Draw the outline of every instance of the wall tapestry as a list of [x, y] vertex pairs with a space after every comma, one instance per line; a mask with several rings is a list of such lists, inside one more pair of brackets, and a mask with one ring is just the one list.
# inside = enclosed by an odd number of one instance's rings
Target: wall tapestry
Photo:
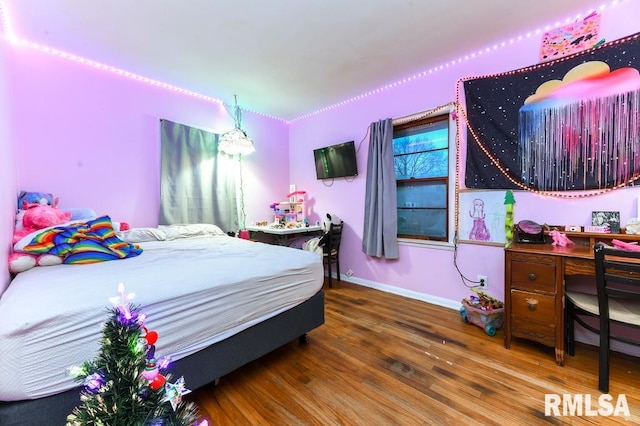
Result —
[[467, 110], [465, 114], [468, 128], [465, 184], [467, 188], [490, 189], [529, 189], [545, 191], [585, 190], [618, 187], [633, 182], [640, 177], [640, 53], [640, 33], [565, 58], [502, 74], [463, 80], [463, 85]]
[[600, 24], [600, 15], [594, 12], [580, 21], [562, 26], [551, 30], [544, 33], [542, 40], [539, 60], [542, 62], [555, 59], [593, 47], [597, 43]]
[[504, 245], [506, 240], [505, 231], [505, 222], [507, 209], [505, 205], [505, 191], [459, 191], [458, 195], [459, 199], [458, 238], [460, 242], [495, 245]]

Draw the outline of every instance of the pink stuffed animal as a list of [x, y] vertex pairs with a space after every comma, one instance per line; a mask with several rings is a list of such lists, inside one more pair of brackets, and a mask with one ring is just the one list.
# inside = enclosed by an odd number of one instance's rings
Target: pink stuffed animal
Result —
[[549, 234], [552, 238], [552, 245], [564, 247], [565, 246], [575, 244], [566, 236], [567, 235], [556, 230], [554, 230], [549, 232]]
[[9, 255], [9, 269], [11, 273], [16, 274], [30, 269], [36, 266], [50, 266], [57, 265], [62, 263], [62, 258], [49, 254], [44, 254], [39, 256], [35, 256], [31, 254], [14, 252]]
[[58, 201], [57, 197], [53, 205], [32, 204], [30, 205], [24, 202], [23, 206], [25, 211], [23, 218], [23, 224], [25, 228], [40, 229], [60, 224], [69, 221], [72, 215], [70, 212], [65, 212], [57, 208]]
[[[18, 229], [14, 232], [13, 241], [13, 245], [24, 237], [38, 230], [65, 223], [71, 219], [71, 213], [63, 211], [57, 208], [58, 199], [56, 199], [53, 206], [38, 204], [30, 204], [23, 202], [24, 209], [22, 214], [22, 229]], [[38, 256], [26, 253], [15, 252], [10, 254], [9, 259], [9, 269], [13, 274], [23, 272], [36, 266], [48, 266], [62, 263], [62, 259], [56, 256], [46, 254]]]

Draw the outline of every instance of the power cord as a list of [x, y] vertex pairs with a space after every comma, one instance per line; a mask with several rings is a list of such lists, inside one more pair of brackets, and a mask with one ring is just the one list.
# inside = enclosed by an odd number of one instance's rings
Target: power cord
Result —
[[[459, 267], [457, 263], [458, 245], [458, 235], [457, 230], [454, 237], [454, 258], [453, 262], [456, 269], [460, 276], [463, 285], [468, 288], [475, 288], [480, 287], [481, 281], [475, 281], [468, 278], [463, 274]], [[469, 286], [467, 283], [473, 284]]]

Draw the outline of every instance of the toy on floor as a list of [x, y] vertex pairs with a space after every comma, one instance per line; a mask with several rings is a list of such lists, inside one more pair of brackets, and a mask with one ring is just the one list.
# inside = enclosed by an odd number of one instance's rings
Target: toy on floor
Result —
[[549, 234], [552, 238], [552, 245], [564, 247], [565, 246], [574, 244], [574, 242], [569, 239], [566, 235], [567, 234], [562, 233], [557, 230], [553, 230], [549, 232]]
[[475, 324], [483, 329], [488, 336], [495, 336], [498, 328], [502, 327], [503, 323], [504, 307], [504, 303], [496, 299], [477, 289], [472, 289], [477, 295], [473, 295], [466, 299], [462, 300], [462, 305], [460, 312], [463, 322]]

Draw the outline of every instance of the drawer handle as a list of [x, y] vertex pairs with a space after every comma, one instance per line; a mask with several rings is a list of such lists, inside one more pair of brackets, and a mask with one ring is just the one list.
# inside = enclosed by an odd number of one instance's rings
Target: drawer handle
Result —
[[533, 281], [537, 279], [537, 277], [535, 273], [531, 273], [528, 275], [528, 279], [531, 281]]
[[537, 299], [527, 298], [526, 301], [528, 304], [528, 309], [532, 311], [534, 311], [537, 309], [538, 301]]

